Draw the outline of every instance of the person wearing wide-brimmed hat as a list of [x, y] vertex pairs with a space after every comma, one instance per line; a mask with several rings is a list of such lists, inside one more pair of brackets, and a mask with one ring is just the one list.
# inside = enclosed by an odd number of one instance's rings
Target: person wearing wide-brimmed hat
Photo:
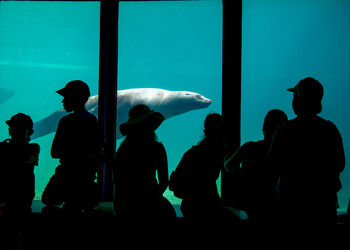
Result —
[[336, 126], [331, 122], [322, 118], [318, 115], [322, 110], [322, 98], [324, 93], [324, 89], [320, 82], [310, 76], [298, 82], [294, 88], [287, 89], [293, 93], [292, 107], [297, 117], [282, 124], [277, 130], [272, 141], [269, 153], [268, 158], [273, 170], [280, 178], [279, 190], [281, 206], [281, 218], [283, 222], [294, 225], [323, 226], [335, 225], [336, 221], [337, 203], [337, 193], [341, 187], [339, 176], [345, 166], [345, 161], [344, 150], [341, 136]]
[[144, 104], [140, 104], [133, 107], [129, 110], [129, 119], [124, 123], [120, 125], [120, 131], [126, 137], [116, 152], [116, 160], [114, 170], [115, 192], [115, 210], [117, 215], [148, 216], [175, 216], [174, 210], [168, 200], [162, 196], [168, 186], [168, 168], [166, 151], [162, 143], [157, 141], [155, 131], [165, 119], [161, 113], [154, 111]]
[[95, 181], [99, 158], [100, 147], [98, 132], [97, 118], [86, 110], [85, 105], [90, 95], [90, 91], [88, 85], [84, 82], [80, 80], [75, 80], [67, 83], [65, 87], [55, 92], [63, 97], [62, 103], [65, 110], [71, 113], [63, 117], [59, 122], [52, 145], [51, 152], [52, 157], [60, 160], [60, 165], [56, 168], [55, 173], [51, 178], [44, 191], [42, 197], [42, 201], [47, 207], [46, 211], [50, 211], [50, 209], [63, 204], [63, 208], [67, 211], [81, 212], [79, 211], [90, 209], [97, 205], [97, 189]]

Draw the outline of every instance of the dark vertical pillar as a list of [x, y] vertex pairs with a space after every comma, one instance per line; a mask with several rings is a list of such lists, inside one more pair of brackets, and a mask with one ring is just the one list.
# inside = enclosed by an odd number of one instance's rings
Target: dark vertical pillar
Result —
[[98, 118], [100, 127], [100, 131], [103, 138], [105, 157], [105, 161], [98, 175], [98, 183], [102, 201], [113, 201], [112, 165], [114, 161], [116, 145], [116, 102], [117, 80], [117, 68], [118, 48], [117, 44], [118, 38], [118, 13], [119, 1], [101, 0], [100, 13], [100, 54], [99, 77], [99, 103]]
[[[242, 22], [242, 0], [223, 0], [223, 49], [222, 96], [222, 112], [224, 117], [228, 124], [229, 131], [227, 137], [227, 143], [229, 147], [229, 151], [234, 152], [235, 149], [239, 147], [240, 143], [241, 121], [241, 68]], [[231, 175], [222, 170], [222, 198], [229, 202], [231, 194], [230, 181], [230, 176]]]

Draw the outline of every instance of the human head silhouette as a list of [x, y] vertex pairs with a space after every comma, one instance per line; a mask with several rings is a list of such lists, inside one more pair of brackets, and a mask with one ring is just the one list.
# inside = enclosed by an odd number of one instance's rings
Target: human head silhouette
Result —
[[271, 140], [273, 135], [280, 124], [287, 121], [288, 119], [287, 115], [281, 110], [277, 109], [272, 109], [266, 114], [263, 125], [263, 132], [265, 140]]
[[30, 141], [30, 137], [33, 133], [33, 122], [30, 116], [26, 115], [22, 113], [19, 113], [11, 117], [11, 119], [6, 121], [6, 123], [9, 127], [9, 133], [11, 137], [11, 140], [17, 142], [28, 142]]
[[211, 140], [219, 141], [223, 141], [224, 140], [225, 132], [225, 123], [223, 118], [221, 114], [216, 113], [212, 113], [207, 115], [205, 120], [204, 123], [204, 131], [205, 137]]
[[88, 85], [84, 82], [80, 80], [75, 80], [68, 82], [65, 87], [57, 91], [56, 92], [65, 98], [62, 101], [64, 108], [67, 112], [75, 111], [84, 107], [85, 104], [90, 96], [90, 91]]
[[323, 87], [321, 83], [315, 79], [311, 77], [307, 77], [298, 82], [296, 86], [287, 90], [294, 93], [293, 100], [292, 104], [294, 112], [298, 115], [306, 114], [307, 115], [316, 115], [322, 111], [322, 106], [321, 102], [323, 97], [324, 92]]
[[131, 108], [128, 113], [129, 117], [128, 121], [120, 125], [120, 131], [123, 135], [127, 135], [131, 133], [140, 132], [147, 132], [145, 131], [153, 132], [158, 128], [165, 119], [165, 117], [160, 113], [152, 110], [146, 105], [142, 104], [138, 104]]

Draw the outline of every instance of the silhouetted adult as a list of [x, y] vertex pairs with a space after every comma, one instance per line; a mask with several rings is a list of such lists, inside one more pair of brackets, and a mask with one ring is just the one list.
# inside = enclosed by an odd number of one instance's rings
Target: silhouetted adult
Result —
[[[235, 199], [237, 204], [233, 204], [238, 208], [246, 212], [250, 221], [254, 223], [258, 223], [272, 221], [275, 219], [278, 213], [278, 202], [276, 190], [277, 178], [271, 171], [270, 167], [267, 164], [267, 156], [273, 135], [280, 124], [284, 123], [288, 120], [287, 115], [282, 111], [278, 109], [271, 109], [265, 117], [262, 130], [264, 136], [263, 140], [247, 142], [237, 149], [236, 152], [225, 160], [225, 169], [232, 173], [234, 176], [234, 187]], [[240, 169], [240, 164], [242, 164]]]
[[278, 129], [273, 138], [269, 152], [268, 161], [273, 165], [273, 170], [280, 178], [280, 195], [282, 220], [286, 225], [321, 226], [333, 224], [336, 222], [337, 201], [337, 193], [341, 187], [339, 176], [345, 166], [345, 159], [343, 145], [341, 136], [337, 128], [333, 123], [318, 116], [322, 109], [321, 101], [324, 93], [323, 87], [320, 82], [310, 77], [308, 77], [298, 82], [295, 87], [287, 90], [293, 92], [293, 99], [292, 106], [297, 117], [281, 125]]
[[[225, 147], [224, 143], [225, 133], [225, 123], [223, 117], [218, 113], [208, 114], [204, 122], [204, 137], [197, 145], [186, 151], [171, 178], [171, 189], [174, 193], [183, 199], [181, 205], [181, 210], [186, 220], [192, 222], [200, 222], [207, 223], [207, 221], [221, 223], [225, 220], [237, 219], [234, 214], [225, 208], [219, 194], [216, 182], [219, 177], [221, 169], [224, 167], [223, 161], [225, 153]], [[177, 193], [179, 185], [182, 185], [181, 196]]]
[[97, 205], [97, 193], [95, 180], [98, 166], [99, 165], [100, 147], [96, 117], [85, 109], [85, 105], [90, 95], [89, 88], [85, 82], [79, 80], [75, 80], [67, 83], [65, 87], [57, 91], [63, 98], [63, 107], [68, 112], [72, 112], [60, 120], [58, 126], [53, 142], [51, 150], [52, 157], [60, 160], [60, 165], [56, 168], [55, 173], [51, 178], [43, 193], [42, 201], [49, 208], [60, 205], [64, 202], [64, 208], [71, 212], [81, 212], [83, 208], [86, 210], [91, 209]]
[[158, 142], [155, 131], [165, 119], [161, 113], [154, 111], [144, 104], [140, 104], [133, 107], [129, 110], [129, 117], [128, 121], [120, 125], [120, 131], [126, 137], [116, 152], [116, 158], [114, 170], [115, 192], [115, 210], [118, 215], [140, 219], [154, 218], [154, 219], [175, 217], [175, 211], [170, 203], [163, 195], [168, 186], [168, 167], [166, 151], [162, 143]]
[[31, 213], [31, 207], [35, 192], [35, 185], [34, 166], [38, 165], [40, 146], [36, 143], [30, 143], [30, 135], [33, 134], [33, 124], [32, 120], [29, 116], [22, 113], [18, 113], [5, 122], [9, 125], [9, 133], [11, 138], [0, 143], [0, 157], [1, 161], [0, 168], [0, 209], [2, 214], [8, 214], [18, 216], [27, 215]]

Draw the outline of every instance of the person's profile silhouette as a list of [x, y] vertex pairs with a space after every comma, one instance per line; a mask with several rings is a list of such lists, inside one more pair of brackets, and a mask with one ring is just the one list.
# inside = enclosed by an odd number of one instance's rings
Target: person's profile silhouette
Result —
[[339, 176], [345, 166], [345, 161], [344, 150], [341, 136], [336, 126], [331, 122], [322, 118], [318, 115], [322, 110], [322, 101], [324, 90], [320, 82], [310, 76], [298, 82], [294, 87], [287, 90], [293, 93], [292, 107], [297, 117], [288, 121], [280, 126], [274, 136], [271, 145], [268, 156], [268, 160], [272, 167], [274, 173], [280, 177], [279, 193], [281, 204], [281, 219], [288, 224], [299, 225], [320, 226], [331, 225], [335, 225], [337, 213], [337, 193], [341, 187]]
[[95, 181], [97, 170], [99, 164], [100, 150], [97, 121], [96, 117], [85, 109], [85, 105], [90, 95], [90, 91], [88, 85], [84, 82], [79, 80], [75, 80], [67, 83], [65, 87], [56, 92], [64, 97], [62, 101], [64, 109], [68, 112], [72, 112], [60, 120], [58, 126], [52, 145], [51, 152], [52, 157], [60, 160], [60, 165], [56, 168], [55, 173], [51, 178], [44, 191], [42, 197], [42, 202], [47, 205], [47, 211], [51, 208], [59, 206], [63, 203], [63, 207], [66, 211], [75, 212], [80, 212], [83, 210], [89, 210], [98, 204], [97, 193], [97, 189]]

